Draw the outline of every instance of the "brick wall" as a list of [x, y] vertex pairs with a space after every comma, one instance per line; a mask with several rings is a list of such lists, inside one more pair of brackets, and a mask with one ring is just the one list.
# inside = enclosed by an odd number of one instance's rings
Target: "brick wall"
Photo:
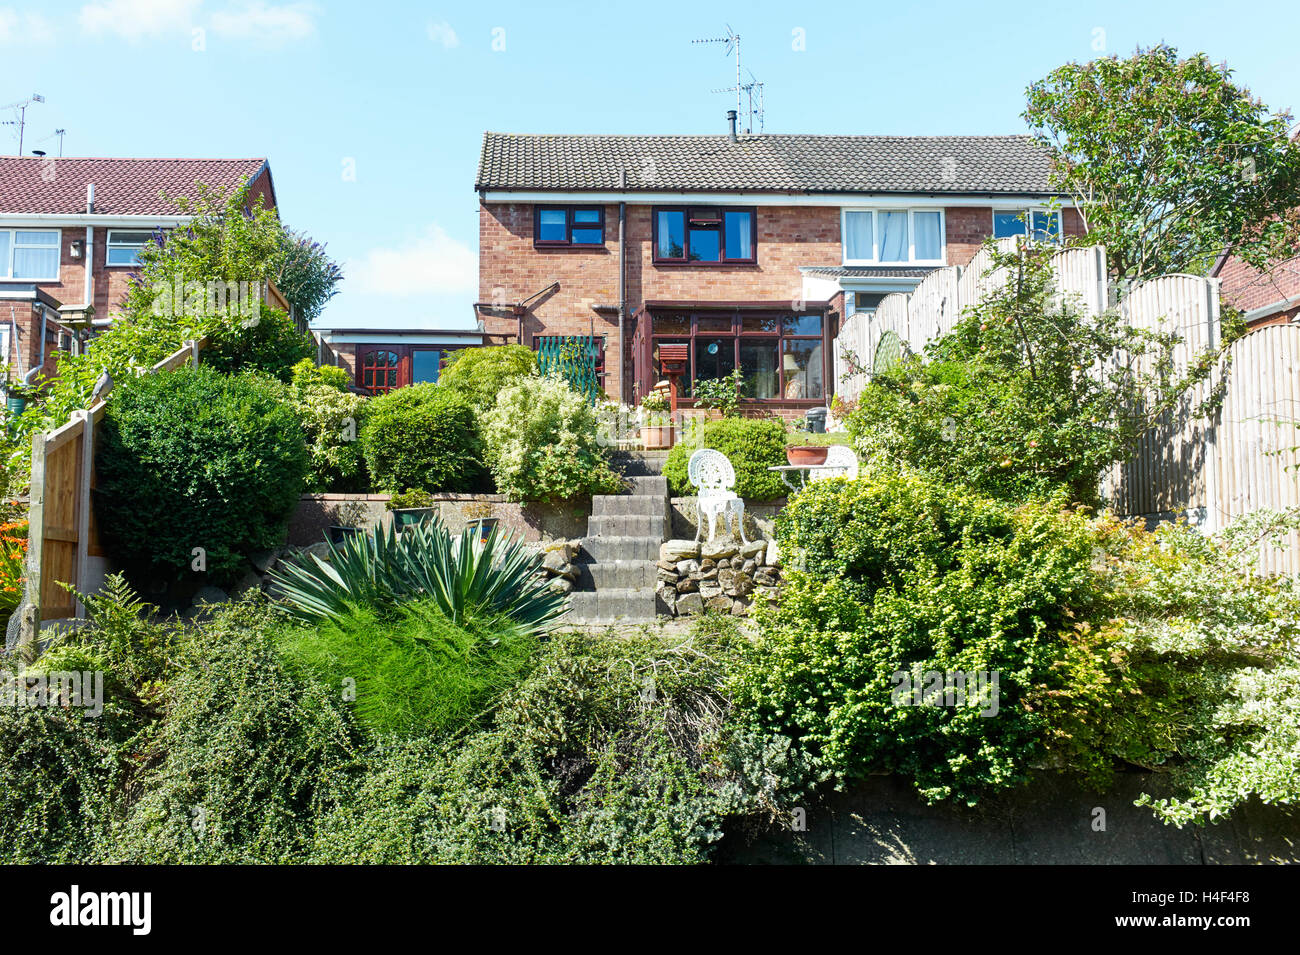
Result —
[[[1229, 256], [1217, 273], [1222, 282], [1221, 297], [1226, 304], [1244, 311], [1249, 311], [1271, 305], [1300, 295], [1300, 256], [1293, 257], [1264, 273], [1260, 272], [1234, 256]], [[1297, 314], [1297, 307], [1290, 307], [1252, 321], [1252, 326], [1294, 320]]]

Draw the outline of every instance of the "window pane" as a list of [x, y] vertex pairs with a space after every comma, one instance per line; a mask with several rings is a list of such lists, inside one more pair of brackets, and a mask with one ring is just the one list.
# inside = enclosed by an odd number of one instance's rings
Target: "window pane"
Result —
[[575, 209], [573, 212], [573, 220], [575, 224], [594, 224], [598, 225], [600, 222], [600, 210], [596, 209]]
[[1060, 212], [1052, 213], [1044, 211], [1034, 211], [1032, 215], [1033, 236], [1036, 240], [1045, 241], [1058, 241], [1060, 237]]
[[819, 399], [823, 397], [823, 377], [822, 342], [814, 340], [791, 340], [784, 343], [783, 367], [785, 378], [785, 388], [784, 397], [788, 399]]
[[844, 256], [845, 260], [870, 260], [874, 258], [872, 228], [872, 212], [847, 212], [845, 217]]
[[652, 319], [652, 333], [656, 335], [666, 334], [681, 335], [689, 335], [691, 330], [691, 318], [690, 314], [669, 313], [667, 314], [655, 314]]
[[1027, 232], [1022, 212], [1008, 211], [999, 211], [994, 213], [994, 238], [1003, 238], [1023, 235]]
[[142, 245], [152, 240], [153, 234], [148, 231], [122, 231], [114, 230], [109, 233], [109, 245]]
[[602, 230], [600, 226], [601, 216], [599, 209], [574, 209], [573, 214], [573, 226], [571, 232], [571, 242], [575, 244], [603, 244]]
[[883, 262], [896, 262], [907, 261], [909, 257], [908, 226], [908, 213], [904, 211], [880, 212], [880, 250], [879, 259]]
[[589, 244], [594, 245], [603, 243], [602, 231], [598, 228], [579, 228], [575, 227], [572, 231], [571, 240], [572, 244]]
[[785, 316], [782, 321], [783, 332], [788, 335], [822, 335], [822, 316], [818, 314], [810, 314], [808, 315], [799, 315]]
[[759, 332], [770, 333], [778, 333], [781, 327], [781, 320], [776, 316], [763, 316], [743, 315], [741, 319], [741, 331], [747, 333]]
[[720, 261], [720, 231], [715, 228], [690, 229], [690, 261], [705, 261], [709, 262]]
[[685, 251], [684, 212], [679, 211], [660, 211], [657, 216], [657, 248], [656, 253], [659, 258], [684, 258]]
[[725, 240], [725, 245], [727, 257], [733, 259], [748, 259], [753, 257], [753, 214], [749, 212], [738, 212], [728, 211], [724, 215], [726, 233]]
[[7, 231], [0, 231], [0, 276], [9, 276], [10, 251], [10, 239], [11, 233]]
[[695, 380], [720, 378], [730, 374], [735, 366], [735, 337], [715, 337], [709, 338], [697, 337], [695, 348]]
[[698, 329], [699, 333], [710, 332], [720, 332], [731, 333], [733, 325], [732, 315], [728, 314], [721, 315], [711, 314], [703, 314], [698, 317]]
[[15, 244], [22, 245], [58, 246], [58, 236], [56, 232], [48, 231], [17, 231]]
[[937, 260], [941, 258], [942, 252], [942, 239], [940, 229], [940, 212], [916, 212], [913, 217], [915, 232], [915, 257], [919, 260]]
[[436, 382], [438, 379], [442, 354], [437, 350], [420, 350], [411, 352], [411, 375], [413, 383]]
[[740, 364], [744, 379], [741, 390], [742, 396], [762, 399], [779, 398], [779, 379], [777, 369], [778, 341], [773, 340], [743, 340], [740, 345]]
[[127, 266], [140, 264], [138, 253], [139, 247], [132, 247], [128, 246], [116, 247], [110, 246], [107, 250], [106, 265], [123, 265]]
[[863, 313], [870, 314], [874, 313], [885, 293], [872, 293], [859, 291], [852, 294], [853, 306], [853, 313]]
[[31, 279], [54, 279], [58, 277], [58, 269], [59, 251], [57, 247], [45, 249], [34, 249], [17, 247], [14, 251], [13, 277]]
[[539, 213], [539, 226], [538, 241], [566, 241], [566, 211], [562, 209], [542, 209]]

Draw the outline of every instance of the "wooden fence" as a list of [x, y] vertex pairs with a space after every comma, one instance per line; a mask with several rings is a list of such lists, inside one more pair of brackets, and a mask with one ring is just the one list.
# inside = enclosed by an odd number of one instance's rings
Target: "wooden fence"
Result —
[[[94, 459], [99, 431], [106, 409], [105, 399], [110, 386], [89, 409], [74, 411], [67, 423], [53, 432], [39, 432], [33, 436], [29, 514], [29, 542], [24, 597], [13, 617], [17, 621], [16, 642], [20, 645], [34, 643], [44, 625], [58, 623], [67, 624], [85, 618], [85, 609], [63, 585], [70, 584], [80, 593], [95, 593], [108, 569], [91, 503], [95, 479]], [[205, 339], [187, 344], [154, 366], [148, 373], [171, 371], [197, 361], [200, 350], [208, 343]]]
[[[1216, 531], [1244, 515], [1263, 508], [1279, 511], [1300, 507], [1300, 353], [1300, 325], [1272, 325], [1251, 332], [1228, 349], [1208, 381], [1190, 390], [1144, 437], [1132, 458], [1103, 476], [1102, 493], [1119, 515], [1142, 518], [1150, 524], [1182, 513], [1206, 531]], [[988, 273], [990, 255], [982, 250], [966, 268], [937, 269], [909, 295], [887, 295], [873, 315], [854, 315], [845, 322], [834, 348], [839, 395], [855, 399], [870, 377], [875, 351], [886, 332], [894, 332], [914, 352], [921, 353], [926, 343], [950, 331], [959, 315], [1006, 279], [1005, 271]], [[1168, 275], [1132, 288], [1118, 304], [1122, 315], [1132, 326], [1177, 333], [1182, 340], [1173, 353], [1175, 369], [1183, 369], [1194, 356], [1219, 346], [1221, 335], [1218, 280], [1192, 275]], [[1114, 297], [1106, 276], [1103, 247], [1064, 249], [1053, 256], [1059, 297], [1069, 297], [1090, 314], [1098, 314]], [[1265, 573], [1300, 574], [1300, 534], [1293, 533], [1280, 547], [1262, 543], [1258, 567]], [[1210, 417], [1196, 415], [1211, 391], [1222, 388], [1222, 402]], [[844, 353], [847, 348], [862, 371], [854, 375]], [[999, 242], [1007, 250], [1014, 239]]]

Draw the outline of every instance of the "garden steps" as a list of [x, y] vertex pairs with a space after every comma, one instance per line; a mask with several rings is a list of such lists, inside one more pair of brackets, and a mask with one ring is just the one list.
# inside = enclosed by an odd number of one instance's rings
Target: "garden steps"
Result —
[[628, 486], [622, 494], [593, 496], [587, 537], [582, 538], [577, 566], [579, 574], [570, 597], [570, 611], [564, 622], [575, 624], [639, 623], [655, 621], [657, 608], [655, 589], [660, 545], [672, 530], [667, 483], [661, 472], [667, 452], [621, 452], [612, 455], [612, 465], [623, 475]]

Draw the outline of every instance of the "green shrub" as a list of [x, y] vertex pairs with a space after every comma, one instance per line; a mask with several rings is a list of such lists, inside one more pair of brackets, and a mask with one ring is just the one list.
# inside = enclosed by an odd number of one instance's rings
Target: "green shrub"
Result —
[[367, 489], [367, 477], [360, 433], [368, 408], [367, 398], [347, 390], [348, 375], [343, 369], [328, 365], [317, 366], [308, 358], [294, 366], [286, 400], [296, 413], [307, 439], [311, 462], [309, 490], [317, 492], [355, 492]]
[[523, 378], [538, 375], [537, 355], [528, 347], [516, 344], [467, 348], [451, 352], [439, 376], [439, 385], [462, 394], [479, 410], [486, 410], [492, 406], [501, 392]]
[[274, 390], [252, 377], [226, 377], [205, 366], [129, 379], [111, 396], [97, 458], [99, 525], [110, 553], [127, 569], [129, 578], [158, 575], [173, 579], [198, 572], [193, 563], [200, 555], [207, 562], [203, 578], [220, 584], [238, 578], [246, 556], [281, 544], [286, 524], [304, 488], [309, 459], [304, 436], [291, 410], [277, 400]]
[[519, 680], [537, 643], [532, 635], [507, 623], [470, 619], [459, 625], [451, 622], [431, 599], [420, 599], [404, 603], [385, 617], [370, 608], [356, 608], [340, 619], [320, 621], [316, 626], [287, 628], [281, 642], [286, 657], [322, 683], [336, 687], [351, 679], [355, 688], [354, 710], [360, 722], [375, 736], [433, 735], [462, 728], [481, 717], [488, 705]]
[[432, 491], [467, 492], [481, 490], [486, 479], [481, 440], [473, 407], [463, 396], [452, 390], [426, 383], [400, 388], [370, 400], [367, 418], [361, 430], [361, 443], [367, 466], [377, 488], [392, 492], [410, 488]]
[[735, 493], [748, 500], [769, 500], [787, 495], [789, 490], [778, 474], [768, 471], [768, 467], [786, 464], [784, 423], [772, 418], [726, 418], [695, 425], [669, 453], [663, 471], [675, 496], [691, 496], [697, 493], [688, 478], [689, 455], [700, 448], [711, 448], [722, 452], [728, 457], [736, 473]]
[[[792, 501], [777, 522], [788, 583], [779, 609], [763, 616], [764, 635], [742, 678], [738, 701], [761, 732], [788, 736], [838, 782], [851, 782], [878, 770], [908, 776], [927, 800], [957, 799], [973, 804], [981, 795], [1023, 781], [1031, 764], [1046, 752], [1050, 729], [1040, 707], [1028, 704], [1029, 697], [1067, 688], [1056, 666], [1065, 654], [1058, 633], [1085, 616], [1100, 594], [1093, 568], [1095, 537], [1085, 517], [1044, 504], [1016, 509], [966, 491], [913, 476], [876, 473], [855, 481], [832, 479], [810, 485]], [[974, 699], [966, 706], [904, 705], [893, 696], [903, 672], [919, 684], [932, 671], [989, 674], [997, 673], [997, 707]]]
[[141, 758], [150, 766], [134, 783], [142, 794], [112, 834], [112, 861], [165, 863], [277, 863], [300, 859], [312, 842], [316, 821], [326, 814], [356, 765], [359, 739], [343, 698], [345, 687], [324, 685], [296, 675], [282, 663], [275, 641], [279, 625], [264, 609], [247, 602], [230, 606], [195, 633], [178, 675], [170, 685], [166, 722]]
[[560, 376], [526, 378], [502, 391], [492, 409], [483, 414], [482, 419], [492, 474], [499, 491], [513, 501], [555, 502], [604, 493], [616, 493], [622, 482], [611, 469], [598, 437], [598, 419], [595, 409]]
[[311, 335], [299, 331], [286, 312], [262, 303], [256, 324], [244, 322], [219, 325], [211, 332], [209, 345], [203, 350], [201, 362], [227, 374], [248, 371], [262, 372], [284, 382], [289, 382], [295, 365], [312, 357], [316, 350]]
[[[491, 726], [451, 742], [415, 741], [376, 753], [359, 788], [338, 802], [332, 816], [318, 829], [314, 861], [384, 863], [685, 863], [703, 861], [721, 836], [722, 822], [732, 814], [753, 811], [759, 802], [754, 783], [723, 758], [726, 718], [730, 707], [723, 687], [739, 646], [733, 631], [703, 631], [671, 638], [568, 634], [546, 644], [529, 676], [501, 700]], [[759, 758], [749, 765], [755, 777], [773, 784], [772, 769]]]

